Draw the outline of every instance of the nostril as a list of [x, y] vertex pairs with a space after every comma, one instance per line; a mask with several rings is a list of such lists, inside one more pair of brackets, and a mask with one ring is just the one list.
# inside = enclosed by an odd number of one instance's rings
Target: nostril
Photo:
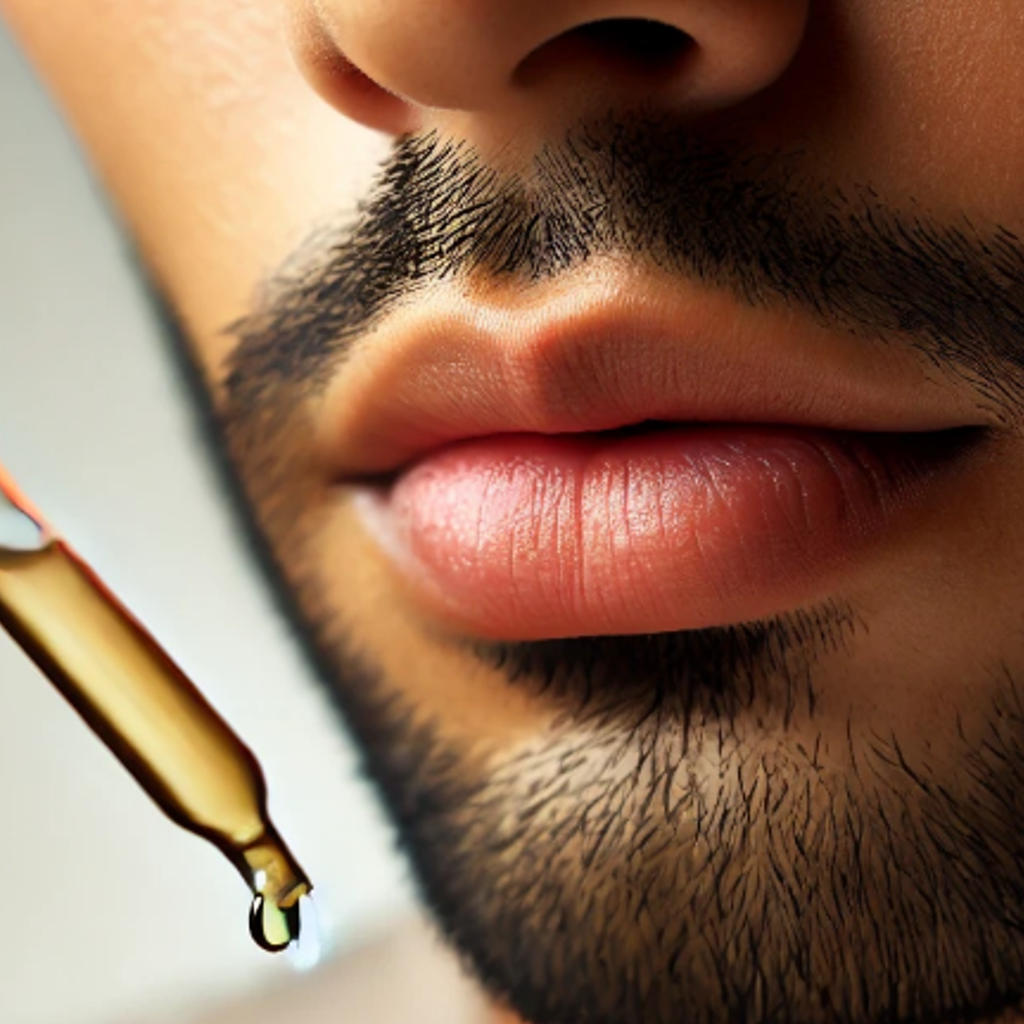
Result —
[[662, 63], [674, 61], [691, 41], [686, 33], [672, 26], [653, 20], [637, 18], [613, 18], [590, 23], [572, 31], [581, 38], [587, 40], [595, 47], [620, 56], [646, 63]]
[[596, 21], [574, 28], [546, 42], [528, 55], [517, 68], [515, 77], [519, 84], [527, 84], [554, 63], [569, 60], [596, 60], [606, 64], [612, 63], [622, 70], [637, 73], [662, 72], [673, 69], [683, 54], [689, 51], [693, 40], [688, 34], [670, 25], [649, 19], [635, 18], [610, 18]]

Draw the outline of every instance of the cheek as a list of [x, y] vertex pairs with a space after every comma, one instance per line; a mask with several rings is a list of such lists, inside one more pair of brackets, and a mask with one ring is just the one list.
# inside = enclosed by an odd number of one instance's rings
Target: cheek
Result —
[[313, 227], [332, 217], [347, 218], [367, 191], [375, 169], [388, 150], [388, 138], [340, 115], [309, 87], [284, 43], [280, 0], [258, 0], [233, 6], [230, 16], [204, 0], [162, 0], [159, 5], [120, 0], [66, 9], [59, 20], [34, 16], [13, 0], [10, 5], [24, 44], [118, 206], [160, 284], [196, 342], [198, 358], [213, 379], [234, 342], [222, 328], [250, 308], [254, 285], [293, 251]]
[[999, 3], [992, 5], [959, 4], [941, 6], [933, 11], [900, 17], [894, 12], [884, 24], [889, 49], [881, 54], [886, 66], [876, 71], [884, 85], [873, 94], [875, 119], [883, 130], [874, 145], [882, 161], [891, 152], [895, 167], [912, 186], [907, 189], [920, 202], [923, 198], [952, 213], [964, 210], [996, 220], [1017, 214], [1024, 206], [1016, 183], [1024, 153], [1024, 65], [1019, 58], [1024, 49], [1024, 20], [1019, 7], [1001, 14], [991, 8], [1007, 7]]
[[888, 0], [842, 0], [835, 4], [813, 4], [805, 44], [791, 68], [775, 88], [759, 97], [741, 126], [756, 147], [798, 148], [814, 161], [816, 173], [849, 191], [871, 186], [895, 206], [918, 205], [939, 220], [958, 220], [968, 210], [972, 221], [1013, 224], [1024, 217], [1024, 199], [1018, 186], [1024, 151], [1024, 10], [1016, 0], [997, 0], [984, 4], [965, 4], [957, 0], [930, 0], [925, 4], [892, 3]]

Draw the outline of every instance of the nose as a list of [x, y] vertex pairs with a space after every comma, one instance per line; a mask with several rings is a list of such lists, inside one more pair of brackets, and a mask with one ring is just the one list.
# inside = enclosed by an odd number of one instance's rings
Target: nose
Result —
[[804, 35], [809, 0], [297, 0], [292, 21], [300, 63], [328, 99], [356, 118], [371, 121], [383, 111], [396, 124], [417, 108], [487, 114], [531, 104], [539, 112], [578, 96], [591, 104], [619, 103], [627, 93], [633, 99], [655, 99], [678, 112], [711, 110], [736, 103], [772, 84], [790, 64]]

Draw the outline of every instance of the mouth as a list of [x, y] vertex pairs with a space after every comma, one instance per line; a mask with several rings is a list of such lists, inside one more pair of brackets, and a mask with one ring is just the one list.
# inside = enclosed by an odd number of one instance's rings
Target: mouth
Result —
[[753, 621], [833, 596], [850, 569], [941, 503], [955, 475], [993, 432], [974, 407], [924, 377], [919, 364], [880, 359], [863, 340], [854, 346], [760, 310], [750, 314], [706, 297], [687, 299], [675, 282], [670, 295], [635, 282], [619, 297], [603, 281], [590, 302], [584, 285], [524, 314], [418, 310], [410, 323], [391, 322], [344, 374], [326, 406], [324, 448], [333, 476], [415, 602], [442, 625], [481, 639], [523, 640], [665, 632]]
[[443, 447], [383, 482], [356, 487], [355, 506], [368, 530], [388, 553], [418, 601], [450, 626], [481, 638], [526, 640], [589, 635], [620, 635], [694, 629], [759, 619], [833, 594], [843, 574], [916, 513], [933, 507], [943, 482], [983, 443], [987, 431], [974, 427], [922, 433], [856, 433], [749, 424], [646, 424], [625, 430], [559, 436], [514, 434], [477, 438]]

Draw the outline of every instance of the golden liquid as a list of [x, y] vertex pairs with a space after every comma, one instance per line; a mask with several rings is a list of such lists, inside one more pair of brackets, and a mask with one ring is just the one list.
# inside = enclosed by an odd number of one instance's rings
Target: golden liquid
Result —
[[250, 912], [250, 932], [255, 941], [264, 949], [271, 952], [277, 952], [284, 949], [299, 936], [300, 915], [298, 902], [287, 908], [283, 908], [258, 893], [254, 898]]
[[276, 952], [298, 937], [298, 901], [312, 886], [268, 819], [264, 777], [254, 756], [143, 627], [69, 547], [58, 538], [33, 551], [15, 551], [0, 547], [0, 624], [6, 628], [172, 820], [217, 845], [241, 873], [255, 895], [250, 920], [252, 935], [265, 948]]

